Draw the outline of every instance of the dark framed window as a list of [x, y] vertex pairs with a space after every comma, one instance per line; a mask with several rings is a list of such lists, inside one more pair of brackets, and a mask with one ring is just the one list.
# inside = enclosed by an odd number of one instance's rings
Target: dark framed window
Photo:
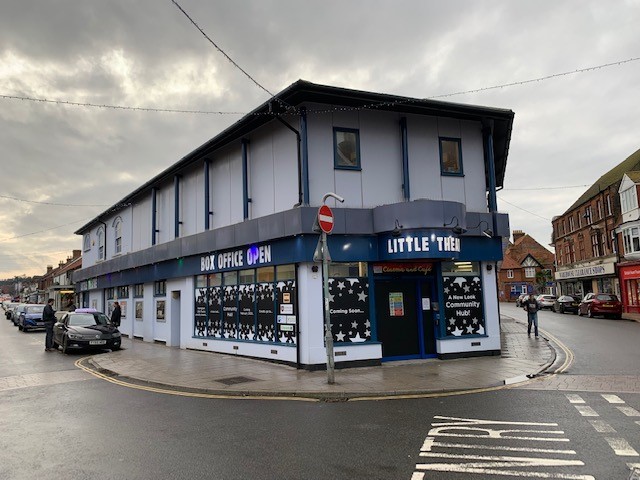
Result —
[[162, 280], [164, 281], [158, 281], [154, 282], [154, 296], [165, 296], [166, 294], [166, 281]]
[[134, 286], [134, 297], [138, 298], [142, 298], [144, 295], [144, 284], [137, 284], [135, 285]]
[[112, 286], [111, 288], [107, 288], [105, 291], [106, 297], [108, 299], [113, 299], [114, 297], [114, 289]]
[[359, 135], [359, 130], [335, 127], [333, 130], [334, 142], [334, 168], [339, 169], [361, 170], [361, 165]]
[[120, 299], [124, 298], [128, 298], [129, 294], [129, 287], [127, 286], [119, 286], [121, 287], [117, 287], [117, 297]]
[[458, 138], [439, 137], [439, 143], [441, 170], [441, 175], [446, 175], [463, 176], [463, 166], [461, 148], [461, 140]]

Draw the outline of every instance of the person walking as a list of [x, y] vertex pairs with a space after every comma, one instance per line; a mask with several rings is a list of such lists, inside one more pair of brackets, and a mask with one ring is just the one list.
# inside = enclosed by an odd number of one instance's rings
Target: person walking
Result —
[[54, 299], [50, 298], [47, 303], [43, 310], [43, 314], [42, 318], [45, 325], [46, 332], [45, 343], [45, 351], [53, 351], [53, 330], [54, 324], [56, 320], [55, 314], [55, 310], [53, 308]]
[[523, 309], [527, 312], [528, 328], [528, 337], [532, 336], [531, 335], [532, 325], [533, 323], [535, 337], [538, 338], [538, 320], [537, 313], [539, 309], [538, 303], [535, 296], [531, 293], [522, 301]]
[[113, 323], [116, 327], [120, 327], [121, 315], [121, 308], [119, 304], [119, 302], [115, 301], [114, 303], [114, 307], [113, 311], [111, 315], [111, 323]]

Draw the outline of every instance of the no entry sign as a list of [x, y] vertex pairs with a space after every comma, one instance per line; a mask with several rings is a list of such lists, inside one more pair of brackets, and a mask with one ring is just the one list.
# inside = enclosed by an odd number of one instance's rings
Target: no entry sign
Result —
[[328, 234], [333, 230], [334, 224], [334, 218], [333, 213], [329, 206], [323, 205], [319, 208], [317, 217], [318, 219], [318, 223], [322, 231]]

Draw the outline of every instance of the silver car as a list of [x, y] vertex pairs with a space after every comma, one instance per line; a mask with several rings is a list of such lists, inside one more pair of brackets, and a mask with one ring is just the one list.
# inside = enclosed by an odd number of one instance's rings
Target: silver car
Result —
[[552, 309], [557, 298], [555, 295], [545, 294], [541, 294], [536, 298], [538, 305], [539, 309], [549, 308], [547, 309]]

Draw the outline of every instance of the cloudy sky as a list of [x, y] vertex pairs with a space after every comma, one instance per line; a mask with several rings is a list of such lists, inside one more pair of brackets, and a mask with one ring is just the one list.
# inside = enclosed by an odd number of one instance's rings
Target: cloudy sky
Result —
[[[550, 241], [552, 216], [563, 213], [597, 178], [640, 148], [640, 44], [639, 40], [640, 1], [456, 1], [414, 0], [392, 1], [360, 0], [176, 0], [205, 33], [265, 89], [260, 88], [218, 51], [170, 0], [3, 0], [0, 9], [0, 144], [2, 187], [0, 191], [0, 278], [44, 273], [47, 264], [56, 265], [81, 246], [81, 238], [72, 232], [261, 103], [298, 79], [324, 84], [422, 98], [487, 89], [440, 98], [456, 102], [512, 109], [516, 114], [504, 188], [499, 194], [499, 209], [510, 214], [511, 229], [522, 229], [546, 246]], [[52, 101], [157, 109], [190, 110], [225, 113], [196, 114], [76, 106]], [[568, 75], [563, 73], [609, 65]]]

